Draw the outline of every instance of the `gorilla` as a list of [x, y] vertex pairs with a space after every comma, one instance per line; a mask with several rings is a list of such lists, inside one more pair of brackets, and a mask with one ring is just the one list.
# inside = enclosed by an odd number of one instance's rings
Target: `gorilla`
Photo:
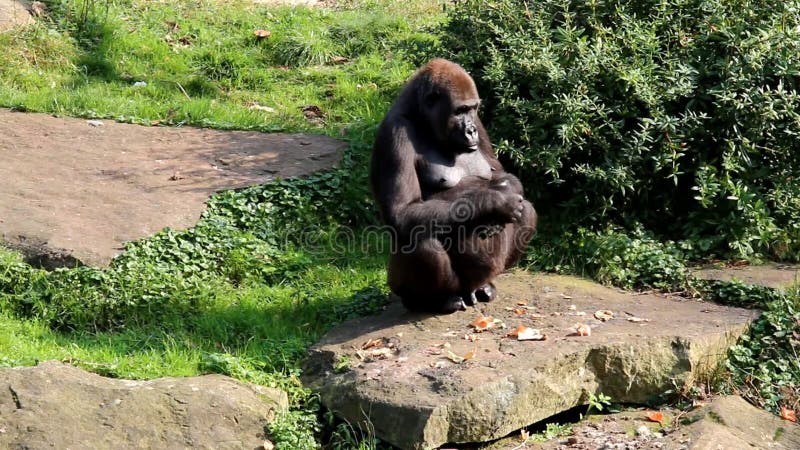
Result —
[[450, 314], [481, 301], [491, 301], [497, 293], [491, 280], [518, 261], [536, 229], [537, 215], [531, 203], [524, 199], [522, 185], [516, 177], [504, 171], [495, 154], [487, 134], [478, 116], [480, 101], [474, 81], [461, 66], [444, 59], [434, 59], [418, 70], [407, 82], [378, 129], [371, 160], [370, 183], [382, 220], [392, 231], [392, 246], [388, 269], [388, 285], [408, 310]]

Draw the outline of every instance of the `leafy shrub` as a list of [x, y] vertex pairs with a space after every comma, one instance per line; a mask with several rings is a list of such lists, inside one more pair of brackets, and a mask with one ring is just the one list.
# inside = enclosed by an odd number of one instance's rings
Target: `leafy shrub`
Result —
[[628, 233], [618, 228], [610, 228], [599, 232], [581, 228], [576, 231], [567, 231], [548, 241], [541, 237], [533, 243], [529, 260], [537, 268], [550, 271], [563, 272], [577, 272], [594, 278], [601, 282], [629, 289], [636, 288], [656, 288], [666, 290], [679, 290], [685, 287], [687, 280], [687, 273], [681, 252], [673, 242], [660, 242], [640, 228]]
[[691, 241], [697, 256], [715, 252], [739, 256], [763, 255], [796, 260], [800, 257], [800, 154], [798, 147], [800, 128], [800, 5], [797, 1], [719, 0], [544, 0], [536, 2], [464, 0], [452, 8], [443, 43], [476, 79], [485, 101], [483, 110], [500, 153], [515, 164], [544, 218], [576, 221], [585, 226], [635, 222], [673, 239]]
[[777, 412], [780, 406], [787, 406], [794, 408], [800, 401], [800, 360], [797, 355], [800, 350], [800, 290], [795, 289], [788, 292], [773, 293], [774, 300], [766, 304], [765, 309], [760, 318], [755, 321], [751, 328], [730, 351], [728, 364], [733, 376], [733, 380], [740, 388], [745, 396], [755, 403]]

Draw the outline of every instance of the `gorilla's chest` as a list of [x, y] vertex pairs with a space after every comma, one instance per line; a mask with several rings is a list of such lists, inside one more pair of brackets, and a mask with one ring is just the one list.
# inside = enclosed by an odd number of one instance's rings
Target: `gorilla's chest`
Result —
[[436, 151], [429, 151], [418, 154], [417, 173], [423, 192], [435, 192], [454, 187], [465, 177], [474, 176], [485, 179], [491, 179], [491, 167], [480, 151], [476, 151], [454, 155], [443, 155]]

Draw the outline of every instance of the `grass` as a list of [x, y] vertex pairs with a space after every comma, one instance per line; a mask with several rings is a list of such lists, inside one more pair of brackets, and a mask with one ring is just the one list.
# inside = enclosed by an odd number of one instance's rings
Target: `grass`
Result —
[[[182, 231], [168, 230], [132, 244], [105, 270], [83, 267], [49, 272], [26, 265], [18, 254], [0, 248], [0, 366], [30, 365], [46, 359], [59, 359], [110, 377], [138, 378], [223, 373], [250, 382], [281, 387], [291, 394], [292, 410], [272, 424], [268, 432], [279, 448], [304, 449], [326, 443], [332, 448], [375, 448], [375, 441], [333, 420], [320, 418], [318, 400], [299, 385], [298, 376], [306, 350], [337, 322], [378, 309], [385, 301], [385, 253], [375, 250], [382, 242], [366, 239], [346, 248], [333, 240], [344, 225], [355, 232], [375, 221], [363, 170], [374, 130], [403, 81], [437, 43], [426, 30], [442, 19], [439, 2], [418, 0], [399, 5], [389, 1], [340, 1], [338, 10], [258, 6], [248, 2], [194, 1], [168, 2], [135, 1], [48, 1], [49, 17], [30, 28], [0, 36], [0, 106], [72, 116], [108, 118], [147, 125], [193, 125], [227, 129], [309, 131], [342, 137], [351, 143], [340, 168], [300, 180], [290, 180], [217, 195], [210, 200], [205, 214], [195, 228]], [[301, 109], [310, 104], [322, 108], [323, 121], [307, 121]], [[252, 33], [260, 28], [272, 32], [269, 38], [257, 39]], [[313, 247], [302, 237], [314, 236]]]
[[[209, 372], [224, 373], [246, 381], [280, 387], [291, 393], [292, 410], [270, 427], [270, 435], [280, 448], [374, 448], [379, 445], [369, 431], [355, 430], [320, 411], [316, 398], [299, 385], [300, 363], [308, 347], [336, 323], [380, 308], [385, 300], [385, 240], [360, 237], [344, 249], [336, 239], [344, 229], [356, 235], [377, 219], [366, 186], [367, 159], [375, 128], [405, 79], [424, 59], [443, 55], [433, 29], [443, 20], [442, 4], [434, 0], [354, 0], [337, 2], [337, 9], [290, 8], [208, 0], [179, 2], [58, 0], [47, 2], [50, 16], [33, 27], [0, 36], [0, 106], [62, 115], [107, 118], [147, 125], [193, 125], [227, 129], [311, 131], [343, 138], [351, 142], [340, 168], [297, 180], [287, 180], [213, 196], [201, 221], [192, 230], [167, 230], [132, 244], [107, 269], [77, 268], [48, 272], [26, 265], [18, 254], [0, 248], [0, 366], [30, 365], [46, 359], [60, 359], [105, 375], [128, 378], [194, 375]], [[761, 305], [768, 310], [744, 341], [731, 351], [730, 378], [751, 399], [774, 411], [778, 405], [797, 405], [799, 372], [795, 345], [800, 326], [800, 292], [774, 293], [736, 285], [725, 285], [703, 294], [731, 304]], [[605, 232], [539, 238], [527, 260], [536, 267], [565, 272], [583, 271], [605, 282], [629, 288], [679, 289], [688, 283], [680, 248], [644, 233], [625, 234], [611, 228]], [[324, 113], [322, 120], [308, 121], [301, 110], [308, 105], [317, 105]], [[269, 30], [269, 38], [256, 39], [254, 30]]]
[[[73, 0], [49, 1], [50, 19], [18, 33], [0, 35], [0, 105], [29, 110], [76, 116], [113, 118], [137, 123], [184, 124], [225, 128], [272, 130], [305, 130], [318, 128], [306, 120], [299, 108], [317, 104], [326, 114], [325, 132], [336, 135], [345, 127], [378, 121], [387, 103], [417, 62], [409, 54], [436, 44], [422, 30], [440, 21], [436, 1], [413, 1], [409, 20], [393, 14], [391, 2], [349, 2], [339, 10], [261, 6], [245, 1], [224, 2], [211, 0], [170, 2], [132, 1], [94, 2], [94, 12], [83, 22]], [[253, 33], [261, 28], [272, 33], [268, 38], [258, 39]], [[274, 113], [250, 108], [254, 104], [271, 107]], [[335, 64], [345, 57], [348, 64]]]

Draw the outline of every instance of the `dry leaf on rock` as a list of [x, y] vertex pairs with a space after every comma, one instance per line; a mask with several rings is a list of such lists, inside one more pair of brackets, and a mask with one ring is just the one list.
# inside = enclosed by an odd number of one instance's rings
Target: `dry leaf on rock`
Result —
[[578, 323], [573, 326], [574, 331], [573, 335], [580, 336], [590, 336], [591, 334], [591, 328], [590, 326], [586, 324]]
[[480, 316], [473, 321], [473, 322], [469, 325], [473, 327], [476, 332], [481, 332], [489, 329], [493, 327], [495, 323], [494, 319], [490, 316]]
[[599, 310], [594, 313], [594, 317], [598, 320], [605, 322], [614, 318], [614, 314], [612, 311], [608, 310]]
[[663, 423], [664, 418], [662, 413], [657, 411], [647, 411], [646, 413], [645, 411], [645, 416], [649, 421], [656, 422], [660, 424]]
[[364, 343], [362, 344], [361, 349], [363, 350], [367, 350], [374, 347], [382, 347], [384, 343], [383, 344], [383, 339], [379, 338], [375, 338], [377, 339], [370, 339]]
[[795, 411], [791, 409], [784, 406], [782, 406], [780, 410], [780, 415], [782, 419], [793, 422], [797, 423], [797, 416]]
[[627, 321], [635, 323], [648, 322], [651, 320], [649, 319], [642, 318], [636, 317], [629, 317], [628, 316]]
[[477, 348], [473, 348], [473, 349], [466, 353], [463, 358], [464, 361], [467, 361], [472, 359], [475, 358], [475, 357], [477, 353]]
[[546, 335], [542, 334], [539, 329], [530, 328], [523, 325], [519, 325], [518, 327], [510, 332], [505, 336], [510, 337], [515, 337], [519, 341], [535, 340], [538, 341], [545, 340], [547, 339]]

